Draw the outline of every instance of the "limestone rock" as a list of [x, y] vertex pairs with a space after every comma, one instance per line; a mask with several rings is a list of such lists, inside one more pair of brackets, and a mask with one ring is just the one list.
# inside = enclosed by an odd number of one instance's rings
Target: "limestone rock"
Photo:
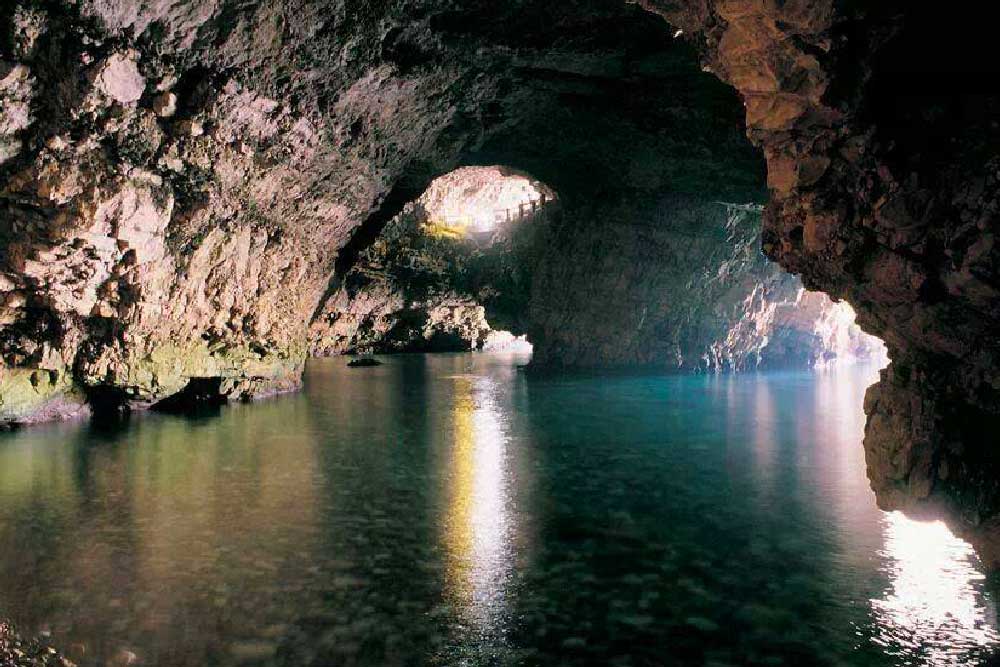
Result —
[[135, 103], [141, 98], [145, 87], [145, 81], [139, 71], [135, 54], [131, 53], [115, 53], [108, 57], [98, 65], [94, 74], [94, 84], [96, 89], [105, 96], [123, 105]]
[[177, 105], [177, 96], [172, 92], [163, 92], [156, 96], [153, 101], [153, 109], [159, 117], [166, 118], [172, 117], [176, 113]]

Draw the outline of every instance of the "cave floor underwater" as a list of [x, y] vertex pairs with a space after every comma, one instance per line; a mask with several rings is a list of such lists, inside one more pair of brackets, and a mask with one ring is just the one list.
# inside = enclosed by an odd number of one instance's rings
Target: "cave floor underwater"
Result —
[[863, 395], [878, 373], [873, 366], [728, 375], [531, 376], [519, 368], [528, 358], [516, 352], [386, 356], [376, 368], [348, 369], [342, 357], [309, 362], [303, 392], [184, 416], [148, 413], [111, 426], [69, 421], [0, 434], [0, 607], [25, 636], [41, 636], [76, 665], [681, 665], [985, 665], [1000, 641], [994, 589], [971, 547], [939, 524], [879, 510], [865, 474]]

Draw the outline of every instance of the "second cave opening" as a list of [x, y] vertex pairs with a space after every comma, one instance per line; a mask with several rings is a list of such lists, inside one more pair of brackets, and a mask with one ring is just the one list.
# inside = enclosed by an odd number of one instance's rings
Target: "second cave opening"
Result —
[[467, 166], [452, 171], [432, 181], [424, 193], [401, 210], [360, 254], [311, 326], [311, 342], [314, 354], [428, 352], [516, 349], [522, 351], [531, 350], [526, 335], [526, 310], [531, 299], [532, 275], [548, 220], [559, 211], [559, 198], [553, 189], [523, 172], [500, 166]]

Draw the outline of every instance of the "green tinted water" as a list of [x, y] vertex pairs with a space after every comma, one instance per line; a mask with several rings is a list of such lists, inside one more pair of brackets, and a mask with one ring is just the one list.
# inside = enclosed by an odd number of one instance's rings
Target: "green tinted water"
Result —
[[917, 523], [877, 509], [864, 472], [862, 399], [874, 369], [752, 375], [536, 379], [515, 370], [525, 359], [508, 354], [390, 357], [381, 368], [348, 369], [341, 358], [311, 364], [304, 393], [191, 418], [145, 414], [118, 428], [97, 429], [84, 423], [45, 426], [0, 435], [0, 612], [29, 632], [43, 632], [81, 666], [127, 663], [164, 666], [241, 665], [968, 665], [998, 641], [995, 603], [971, 549], [939, 524]]

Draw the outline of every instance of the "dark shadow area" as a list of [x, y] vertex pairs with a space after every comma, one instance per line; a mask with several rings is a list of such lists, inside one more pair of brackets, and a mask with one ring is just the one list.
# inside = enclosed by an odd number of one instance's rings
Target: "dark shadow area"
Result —
[[946, 164], [961, 169], [975, 167], [1000, 153], [1000, 127], [996, 121], [1000, 116], [1000, 60], [996, 58], [994, 27], [990, 21], [969, 20], [981, 3], [964, 1], [943, 12], [926, 3], [907, 3], [898, 30], [879, 51], [874, 61], [874, 70], [865, 95], [865, 106], [872, 122], [878, 129], [878, 138], [900, 174], [918, 173], [923, 187], [935, 188]]
[[217, 415], [221, 407], [228, 402], [221, 388], [223, 377], [204, 377], [202, 378], [191, 378], [183, 390], [164, 399], [154, 404], [151, 409], [155, 411], [171, 414], [198, 415], [202, 416]]
[[132, 411], [129, 402], [129, 397], [123, 388], [104, 385], [85, 387], [86, 401], [91, 410], [91, 424], [95, 430], [113, 432], [123, 426], [128, 420]]

